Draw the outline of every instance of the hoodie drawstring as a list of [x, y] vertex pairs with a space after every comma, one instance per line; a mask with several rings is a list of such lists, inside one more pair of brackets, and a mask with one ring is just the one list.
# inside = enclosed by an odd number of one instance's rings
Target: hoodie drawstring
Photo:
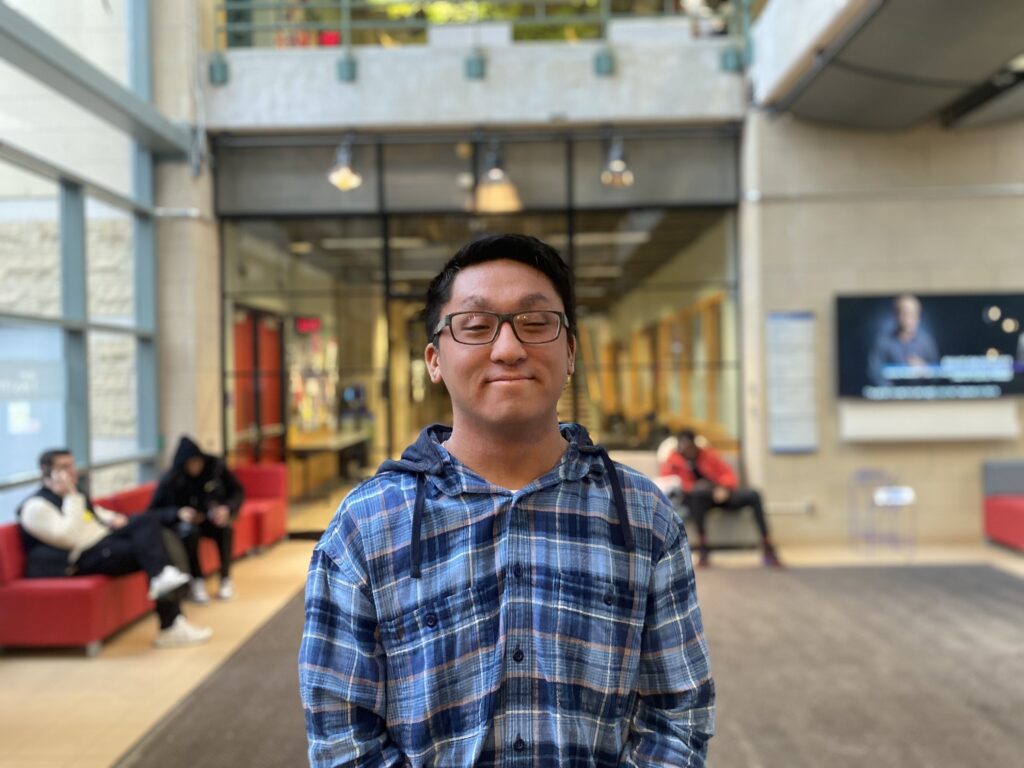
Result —
[[[597, 451], [605, 468], [612, 489], [613, 503], [622, 532], [624, 544], [627, 551], [635, 551], [635, 542], [629, 519], [628, 512], [618, 475], [613, 462], [603, 448], [598, 448]], [[417, 579], [421, 577], [422, 545], [421, 538], [422, 520], [425, 501], [425, 486], [426, 478], [424, 472], [418, 472], [416, 476], [416, 491], [413, 515], [410, 548], [410, 576]]]
[[410, 569], [411, 578], [421, 578], [421, 530], [425, 490], [425, 473], [419, 472], [416, 477], [416, 492], [412, 524], [412, 535], [410, 555], [411, 564]]
[[625, 547], [627, 551], [635, 551], [635, 543], [624, 498], [616, 469], [612, 460], [603, 448], [598, 448], [598, 453], [606, 470], [611, 486], [615, 508], [622, 532]]

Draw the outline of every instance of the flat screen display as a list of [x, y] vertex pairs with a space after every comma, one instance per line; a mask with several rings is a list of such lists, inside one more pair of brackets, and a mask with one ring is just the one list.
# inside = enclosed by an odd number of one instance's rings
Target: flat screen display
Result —
[[881, 401], [988, 399], [1024, 393], [1024, 294], [943, 294], [906, 293], [886, 295], [837, 297], [838, 396]]

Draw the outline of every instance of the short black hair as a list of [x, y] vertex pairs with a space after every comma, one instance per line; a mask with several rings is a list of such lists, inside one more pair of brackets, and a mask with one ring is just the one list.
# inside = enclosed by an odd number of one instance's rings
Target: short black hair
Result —
[[687, 440], [693, 443], [696, 443], [696, 435], [693, 429], [688, 428], [684, 428], [679, 432], [676, 439], [680, 441]]
[[555, 248], [534, 237], [516, 234], [499, 234], [482, 237], [463, 246], [444, 266], [440, 273], [431, 281], [426, 294], [425, 305], [422, 315], [428, 343], [433, 343], [435, 329], [439, 321], [442, 306], [450, 300], [452, 286], [459, 271], [478, 264], [504, 259], [520, 262], [536, 269], [550, 279], [564, 305], [564, 311], [568, 321], [568, 333], [576, 334], [576, 318], [574, 284], [571, 270]]
[[38, 462], [41, 472], [44, 476], [48, 476], [51, 472], [54, 466], [55, 460], [59, 457], [72, 455], [70, 450], [66, 448], [53, 448], [45, 451], [39, 456]]

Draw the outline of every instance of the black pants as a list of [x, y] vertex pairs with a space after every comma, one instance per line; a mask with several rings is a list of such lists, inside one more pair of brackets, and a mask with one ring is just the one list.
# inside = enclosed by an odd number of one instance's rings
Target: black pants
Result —
[[727, 510], [738, 510], [748, 506], [752, 508], [758, 529], [763, 539], [767, 540], [769, 536], [765, 515], [760, 494], [754, 490], [741, 488], [731, 491], [727, 499], [720, 503], [716, 503], [713, 498], [711, 489], [694, 490], [685, 494], [685, 501], [695, 524], [698, 533], [702, 538], [705, 534], [705, 519], [708, 512], [715, 507]]
[[[92, 547], [82, 552], [75, 564], [77, 573], [81, 575], [101, 575], [118, 576], [143, 571], [151, 578], [159, 574], [170, 562], [163, 542], [159, 520], [147, 515], [130, 516], [125, 527], [114, 530]], [[162, 630], [169, 627], [180, 613], [179, 601], [168, 596], [156, 601], [156, 608]]]
[[231, 524], [221, 527], [215, 525], [205, 519], [201, 524], [189, 526], [183, 538], [188, 556], [191, 575], [195, 578], [202, 578], [202, 573], [199, 561], [199, 542], [201, 537], [211, 538], [217, 542], [220, 560], [220, 575], [222, 579], [229, 578], [232, 557], [233, 531]]

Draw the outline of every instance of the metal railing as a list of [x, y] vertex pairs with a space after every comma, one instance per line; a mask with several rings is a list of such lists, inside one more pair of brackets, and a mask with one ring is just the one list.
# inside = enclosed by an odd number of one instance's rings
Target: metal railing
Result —
[[[474, 25], [493, 22], [510, 23], [512, 40], [567, 40], [604, 39], [608, 22], [612, 19], [654, 17], [688, 17], [680, 0], [455, 0], [432, 2], [413, 2], [397, 0], [290, 0], [275, 2], [253, 2], [249, 0], [226, 0], [215, 5], [216, 50], [249, 47], [350, 47], [359, 45], [390, 46], [425, 44], [429, 27], [452, 25]], [[709, 11], [703, 14], [690, 16], [694, 36], [730, 33], [731, 18]]]

